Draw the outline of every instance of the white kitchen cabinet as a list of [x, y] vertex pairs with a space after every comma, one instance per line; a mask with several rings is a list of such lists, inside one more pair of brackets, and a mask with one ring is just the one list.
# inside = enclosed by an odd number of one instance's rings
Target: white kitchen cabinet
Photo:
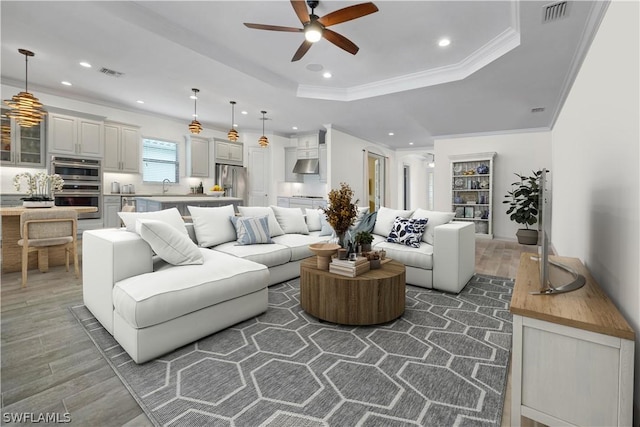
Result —
[[304, 178], [302, 174], [298, 174], [293, 172], [294, 167], [298, 158], [297, 151], [296, 147], [285, 147], [285, 182], [303, 182]]
[[318, 149], [319, 145], [319, 133], [313, 133], [315, 134], [302, 135], [298, 137], [298, 149], [302, 150], [307, 149]]
[[229, 164], [243, 166], [243, 144], [238, 142], [231, 142], [215, 139], [215, 159], [216, 163]]
[[277, 197], [277, 206], [279, 207], [283, 207], [287, 208], [290, 207], [289, 204], [289, 198], [287, 197]]
[[141, 140], [139, 128], [135, 126], [109, 122], [104, 122], [104, 155], [103, 170], [107, 171], [127, 173], [139, 173], [140, 153], [140, 148]]
[[103, 210], [104, 228], [120, 228], [120, 219], [118, 213], [121, 209], [121, 196], [103, 196]]
[[49, 144], [48, 153], [86, 156], [91, 157], [103, 157], [104, 136], [103, 123], [104, 122], [81, 117], [77, 117], [55, 113], [49, 113], [47, 139]]
[[319, 147], [319, 181], [325, 183], [327, 182], [328, 171], [327, 170], [327, 148], [326, 144], [321, 144]]
[[209, 157], [210, 149], [209, 151], [210, 142], [208, 139], [191, 136], [186, 136], [186, 151], [187, 175], [191, 177], [209, 177], [210, 172]]
[[44, 121], [37, 125], [26, 128], [20, 127], [14, 119], [10, 119], [6, 114], [8, 109], [1, 109], [1, 130], [2, 128], [0, 159], [4, 166], [45, 167], [45, 123]]

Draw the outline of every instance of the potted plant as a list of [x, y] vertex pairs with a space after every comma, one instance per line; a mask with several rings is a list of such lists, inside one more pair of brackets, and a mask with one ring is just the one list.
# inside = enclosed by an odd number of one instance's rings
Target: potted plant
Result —
[[27, 172], [23, 172], [14, 176], [13, 183], [16, 190], [20, 192], [23, 182], [26, 182], [26, 193], [28, 197], [21, 198], [25, 207], [50, 207], [54, 206], [54, 200], [53, 195], [55, 191], [59, 191], [63, 189], [64, 181], [58, 174], [49, 175], [45, 172], [40, 172], [33, 174]]
[[539, 181], [542, 170], [534, 171], [532, 176], [526, 176], [515, 173], [521, 180], [511, 184], [512, 188], [505, 196], [503, 203], [510, 205], [506, 212], [510, 219], [519, 224], [523, 224], [526, 228], [519, 229], [516, 235], [519, 243], [524, 244], [533, 245], [537, 244], [538, 238], [538, 230], [529, 228], [538, 222], [539, 202], [539, 194], [540, 192]]
[[373, 236], [370, 232], [366, 231], [359, 231], [355, 236], [354, 240], [356, 244], [361, 246], [361, 252], [371, 252], [371, 244], [373, 240]]

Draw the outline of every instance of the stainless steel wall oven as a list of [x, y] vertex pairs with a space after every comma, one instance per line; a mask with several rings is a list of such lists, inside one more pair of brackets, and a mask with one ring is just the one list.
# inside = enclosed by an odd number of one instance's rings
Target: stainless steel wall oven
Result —
[[102, 178], [101, 161], [96, 159], [78, 158], [72, 157], [52, 156], [50, 166], [50, 173], [55, 173], [61, 176], [64, 181], [63, 189], [54, 195], [56, 206], [92, 206], [97, 208], [96, 212], [78, 214], [78, 219], [98, 219], [102, 218]]

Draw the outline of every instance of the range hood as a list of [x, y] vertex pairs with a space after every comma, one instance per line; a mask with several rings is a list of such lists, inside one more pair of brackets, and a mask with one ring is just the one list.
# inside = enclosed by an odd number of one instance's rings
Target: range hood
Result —
[[315, 158], [311, 158], [307, 159], [298, 159], [293, 169], [293, 173], [302, 174], [319, 174], [319, 159]]

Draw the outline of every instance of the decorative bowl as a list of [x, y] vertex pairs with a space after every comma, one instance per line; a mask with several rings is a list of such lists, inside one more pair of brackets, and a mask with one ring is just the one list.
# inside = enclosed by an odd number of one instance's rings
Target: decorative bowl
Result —
[[215, 197], [219, 197], [223, 195], [224, 195], [225, 191], [208, 191], [208, 194], [213, 196]]
[[317, 268], [324, 270], [329, 270], [329, 264], [331, 260], [332, 255], [336, 253], [341, 247], [340, 245], [331, 243], [315, 243], [309, 245], [309, 249], [315, 254], [317, 255]]

